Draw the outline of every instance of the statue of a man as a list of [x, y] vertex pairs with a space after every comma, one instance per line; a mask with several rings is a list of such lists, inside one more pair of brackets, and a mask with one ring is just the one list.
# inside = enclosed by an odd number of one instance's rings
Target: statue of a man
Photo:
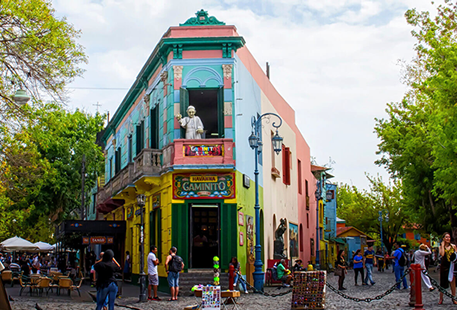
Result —
[[190, 105], [187, 109], [187, 111], [188, 117], [182, 117], [180, 113], [175, 116], [178, 121], [182, 127], [186, 129], [185, 139], [201, 139], [201, 135], [204, 131], [203, 128], [203, 124], [201, 120], [198, 116], [195, 115], [196, 111], [195, 107]]

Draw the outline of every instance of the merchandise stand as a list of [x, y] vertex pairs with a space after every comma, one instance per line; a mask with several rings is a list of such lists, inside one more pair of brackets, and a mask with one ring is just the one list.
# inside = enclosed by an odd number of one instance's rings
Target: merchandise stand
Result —
[[294, 272], [294, 276], [291, 309], [325, 309], [326, 275], [327, 277], [326, 271], [310, 271], [306, 272], [302, 271]]

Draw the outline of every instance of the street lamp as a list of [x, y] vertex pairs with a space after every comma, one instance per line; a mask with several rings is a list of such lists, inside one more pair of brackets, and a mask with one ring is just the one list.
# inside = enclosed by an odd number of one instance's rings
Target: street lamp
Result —
[[139, 301], [141, 302], [145, 302], [147, 301], [146, 294], [146, 275], [144, 272], [144, 211], [143, 209], [145, 205], [145, 195], [143, 194], [138, 194], [137, 197], [137, 203], [140, 210], [141, 221], [140, 228], [140, 290]]
[[261, 140], [261, 121], [266, 116], [276, 116], [279, 120], [278, 126], [275, 121], [271, 124], [276, 129], [276, 133], [272, 138], [272, 146], [277, 155], [282, 149], [282, 144], [283, 138], [278, 133], [278, 129], [282, 124], [282, 119], [276, 113], [266, 113], [256, 118], [253, 115], [251, 122], [252, 132], [248, 139], [250, 147], [255, 151], [255, 172], [254, 170], [255, 178], [255, 231], [256, 235], [255, 256], [255, 261], [254, 263], [255, 269], [253, 273], [254, 286], [258, 291], [263, 291], [264, 277], [264, 273], [262, 269], [263, 264], [261, 256], [260, 231], [260, 217], [259, 194], [259, 188], [258, 177], [259, 173], [258, 168], [258, 159], [262, 152], [262, 148], [263, 144]]
[[384, 219], [387, 224], [389, 220], [389, 215], [388, 210], [384, 209], [384, 210], [379, 211], [379, 215], [378, 219], [380, 222], [380, 230], [381, 244], [381, 248], [383, 248], [384, 247], [383, 242], [382, 227], [383, 215], [385, 212]]

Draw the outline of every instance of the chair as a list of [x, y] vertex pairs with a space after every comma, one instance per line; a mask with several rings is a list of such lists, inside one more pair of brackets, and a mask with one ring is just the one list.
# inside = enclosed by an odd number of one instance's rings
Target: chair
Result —
[[18, 281], [19, 283], [19, 279], [23, 277], [24, 271], [19, 272], [21, 273], [15, 272], [13, 272], [13, 276], [11, 284], [11, 287], [13, 287], [14, 283], [14, 281]]
[[[80, 290], [81, 287], [84, 279], [81, 273], [80, 275], [79, 284], [77, 285], [71, 285], [71, 289], [72, 291], [76, 289], [80, 297], [81, 297]], [[75, 279], [76, 282], [79, 279]]]
[[69, 296], [71, 291], [71, 286], [73, 285], [73, 281], [71, 279], [67, 278], [60, 278], [59, 280], [58, 289], [57, 293], [60, 294], [60, 290], [63, 289], [67, 289], [68, 293]]
[[3, 270], [1, 273], [1, 278], [3, 282], [11, 282], [12, 284], [13, 280], [13, 276], [12, 271], [8, 270]]
[[47, 287], [46, 295], [48, 295], [48, 293], [51, 288], [50, 286], [51, 284], [52, 279], [46, 277], [43, 277], [39, 278], [37, 283], [31, 286], [32, 290], [35, 289], [37, 290], [37, 294], [39, 294], [41, 291], [41, 296], [43, 292]]
[[21, 287], [21, 289], [19, 295], [20, 297], [24, 289], [29, 288], [30, 288], [30, 295], [31, 293], [31, 289], [32, 285], [28, 283], [24, 283], [26, 282], [23, 280], [27, 280], [29, 278], [26, 276], [23, 276], [19, 277], [19, 283]]

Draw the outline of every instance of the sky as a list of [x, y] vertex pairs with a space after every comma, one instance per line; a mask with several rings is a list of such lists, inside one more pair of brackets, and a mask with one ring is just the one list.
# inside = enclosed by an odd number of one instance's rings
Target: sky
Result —
[[114, 113], [157, 43], [169, 27], [183, 23], [201, 9], [229, 25], [236, 25], [239, 34], [245, 38], [247, 47], [263, 69], [269, 61], [271, 82], [295, 111], [298, 126], [311, 149], [311, 155], [318, 165], [332, 166], [333, 182], [345, 183], [368, 190], [369, 184], [365, 174], [373, 176], [380, 175], [386, 183], [389, 177], [384, 168], [375, 166], [377, 145], [380, 141], [374, 132], [375, 118], [386, 118], [386, 103], [400, 101], [407, 89], [402, 82], [402, 67], [399, 61], [409, 62], [414, 56], [414, 40], [411, 35], [412, 27], [405, 22], [404, 13], [412, 7], [420, 11], [436, 11], [430, 0], [255, 0], [248, 1], [227, 0], [52, 0], [58, 18], [64, 17], [82, 32], [78, 42], [84, 46], [90, 62], [83, 66], [85, 74], [69, 85], [69, 109], [81, 108], [92, 113], [96, 111]]

